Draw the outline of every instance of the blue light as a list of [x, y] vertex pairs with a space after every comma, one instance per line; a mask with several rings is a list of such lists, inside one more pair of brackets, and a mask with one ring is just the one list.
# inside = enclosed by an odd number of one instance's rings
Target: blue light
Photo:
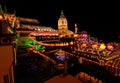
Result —
[[[64, 61], [65, 60], [65, 56], [56, 56], [57, 59], [61, 61]], [[66, 59], [69, 59], [67, 56]]]

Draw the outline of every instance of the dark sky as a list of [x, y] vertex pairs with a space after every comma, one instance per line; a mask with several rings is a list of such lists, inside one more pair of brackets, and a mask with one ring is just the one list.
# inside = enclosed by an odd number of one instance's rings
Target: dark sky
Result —
[[12, 13], [15, 9], [16, 13], [16, 16], [33, 18], [37, 19], [40, 21], [40, 25], [50, 26], [54, 28], [57, 28], [57, 22], [60, 15], [61, 10], [63, 10], [64, 14], [66, 17], [68, 21], [69, 28], [70, 30], [74, 30], [74, 23], [77, 23], [79, 28], [79, 31], [83, 31], [83, 30], [87, 31], [90, 35], [94, 37], [98, 37], [102, 40], [113, 41], [117, 39], [118, 39], [118, 35], [120, 35], [119, 27], [120, 27], [119, 19], [120, 19], [119, 14], [120, 16], [119, 10], [119, 6], [118, 2], [109, 1], [99, 2], [85, 2], [78, 0], [40, 0], [42, 1], [38, 0], [0, 0], [2, 5], [3, 6], [7, 6], [7, 10]]

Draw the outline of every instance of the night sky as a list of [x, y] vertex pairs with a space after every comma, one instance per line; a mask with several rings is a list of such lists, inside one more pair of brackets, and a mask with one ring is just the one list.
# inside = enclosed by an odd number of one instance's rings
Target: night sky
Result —
[[79, 28], [79, 31], [86, 31], [92, 36], [105, 41], [111, 41], [109, 42], [115, 41], [119, 41], [118, 36], [119, 35], [120, 35], [119, 27], [120, 27], [119, 18], [120, 20], [119, 14], [120, 16], [119, 10], [119, 6], [118, 2], [104, 2], [85, 2], [78, 0], [41, 0], [0, 0], [2, 2], [0, 2], [2, 6], [6, 6], [8, 11], [12, 13], [15, 11], [16, 11], [16, 16], [33, 18], [37, 19], [40, 21], [40, 25], [46, 26], [50, 26], [56, 29], [57, 29], [57, 22], [60, 15], [61, 10], [63, 10], [64, 14], [66, 17], [68, 21], [68, 26], [70, 30], [74, 31], [74, 23], [78, 23], [77, 24]]

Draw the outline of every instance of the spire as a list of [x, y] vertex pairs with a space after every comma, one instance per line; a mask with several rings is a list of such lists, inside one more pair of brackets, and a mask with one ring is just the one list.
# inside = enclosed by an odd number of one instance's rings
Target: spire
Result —
[[61, 10], [61, 15], [64, 15], [63, 10]]
[[75, 23], [75, 27], [77, 27], [77, 23]]
[[60, 18], [65, 18], [63, 11], [62, 9], [61, 12]]
[[75, 24], [75, 33], [79, 32], [78, 31], [78, 27], [76, 22]]

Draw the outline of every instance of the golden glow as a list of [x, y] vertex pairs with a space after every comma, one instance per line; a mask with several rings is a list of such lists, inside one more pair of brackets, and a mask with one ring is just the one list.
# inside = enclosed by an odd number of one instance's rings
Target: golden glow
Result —
[[69, 45], [67, 41], [66, 44], [67, 47]]
[[1, 14], [0, 16], [0, 20], [4, 19], [3, 18]]
[[98, 48], [98, 44], [94, 44], [93, 43], [92, 48]]
[[78, 35], [79, 34], [74, 34], [74, 37], [77, 37]]
[[103, 50], [106, 48], [106, 45], [103, 43], [100, 44], [100, 49]]
[[107, 45], [107, 49], [112, 51], [114, 49], [113, 45], [109, 44]]
[[84, 43], [80, 46], [85, 47], [88, 45], [85, 43]]
[[62, 43], [59, 45], [64, 46], [64, 44]]
[[70, 45], [73, 45], [73, 42], [71, 40]]

